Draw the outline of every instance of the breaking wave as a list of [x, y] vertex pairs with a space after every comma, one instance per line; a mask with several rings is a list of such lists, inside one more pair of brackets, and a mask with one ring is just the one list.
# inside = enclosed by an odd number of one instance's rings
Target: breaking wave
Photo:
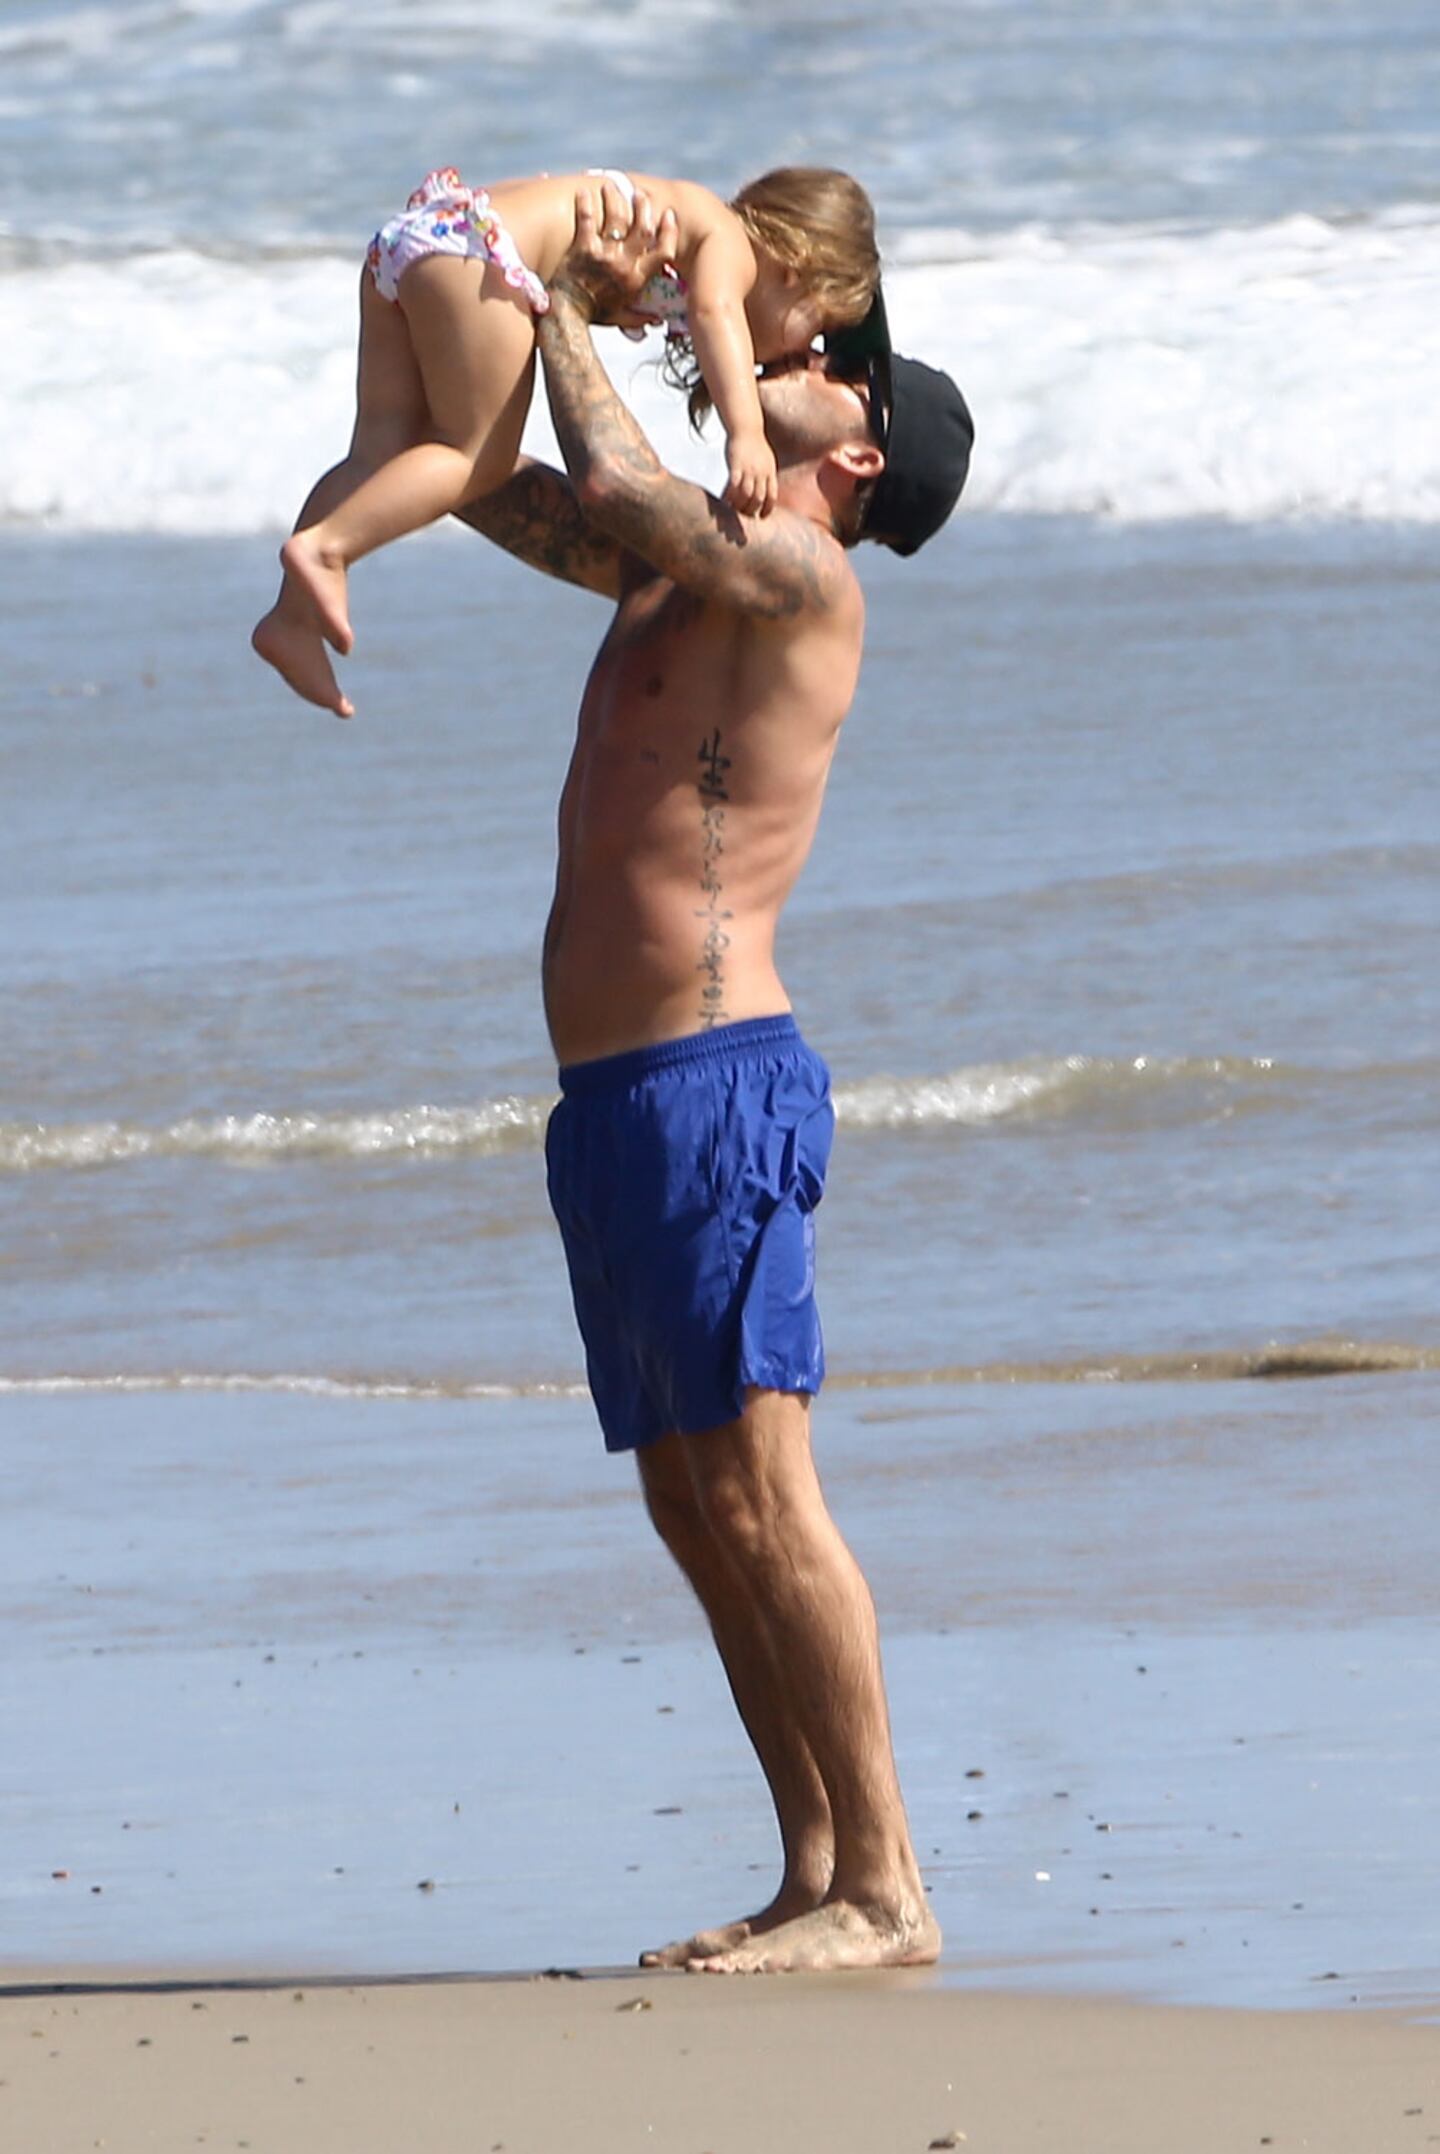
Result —
[[[1298, 215], [1255, 226], [1195, 232], [1148, 226], [1019, 227], [1003, 232], [919, 231], [899, 235], [886, 289], [898, 343], [954, 371], [977, 413], [979, 438], [967, 503], [996, 512], [1093, 515], [1140, 523], [1180, 518], [1440, 521], [1440, 342], [1432, 296], [1440, 279], [1440, 216], [1425, 206], [1338, 221]], [[0, 348], [0, 398], [10, 418], [0, 493], [0, 522], [76, 532], [258, 533], [285, 529], [318, 469], [343, 452], [351, 419], [357, 246], [345, 257], [299, 239], [253, 250], [165, 242], [98, 251], [82, 239], [38, 245], [0, 227], [0, 270], [10, 331]], [[606, 355], [662, 456], [687, 477], [724, 481], [717, 436], [696, 445], [679, 399], [661, 387], [655, 368], [609, 337]], [[554, 456], [553, 436], [538, 397], [526, 440], [536, 454]]]
[[[1340, 1081], [1333, 1074], [1300, 1070], [1263, 1057], [1112, 1058], [1075, 1055], [972, 1066], [932, 1076], [909, 1078], [876, 1077], [838, 1086], [834, 1094], [838, 1120], [848, 1131], [921, 1133], [1004, 1124], [1090, 1118], [1201, 1123], [1304, 1101], [1318, 1085]], [[416, 1105], [391, 1111], [197, 1114], [160, 1126], [105, 1120], [80, 1123], [0, 1122], [0, 1174], [116, 1168], [162, 1159], [207, 1159], [238, 1168], [268, 1166], [297, 1159], [351, 1162], [390, 1158], [484, 1157], [539, 1147], [553, 1097], [507, 1095], [469, 1106]]]

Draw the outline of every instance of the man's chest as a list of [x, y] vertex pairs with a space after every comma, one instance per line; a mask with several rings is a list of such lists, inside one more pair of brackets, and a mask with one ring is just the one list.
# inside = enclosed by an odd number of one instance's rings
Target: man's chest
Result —
[[663, 719], [672, 711], [707, 709], [719, 695], [733, 702], [753, 649], [753, 631], [745, 616], [707, 602], [666, 580], [654, 579], [622, 601], [592, 671], [587, 704], [603, 713], [607, 729]]

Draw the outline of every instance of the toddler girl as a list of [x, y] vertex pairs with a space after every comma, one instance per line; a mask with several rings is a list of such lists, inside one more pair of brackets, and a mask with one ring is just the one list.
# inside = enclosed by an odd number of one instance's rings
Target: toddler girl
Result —
[[352, 708], [335, 681], [325, 642], [344, 654], [354, 643], [347, 612], [346, 573], [352, 561], [502, 485], [514, 468], [533, 383], [534, 317], [548, 310], [547, 283], [574, 242], [576, 193], [608, 185], [628, 202], [642, 188], [659, 211], [672, 208], [679, 232], [672, 263], [644, 288], [635, 312], [665, 324], [673, 355], [690, 356], [726, 428], [729, 503], [742, 512], [768, 514], [775, 500], [776, 467], [763, 432], [754, 366], [809, 347], [817, 333], [862, 319], [870, 304], [879, 272], [872, 205], [849, 175], [821, 168], [784, 168], [748, 184], [728, 206], [699, 184], [607, 171], [510, 181], [486, 191], [468, 188], [452, 168], [433, 172], [372, 243], [362, 275], [356, 421], [349, 454], [313, 488], [281, 556], [286, 576], [278, 600], [254, 631], [253, 646], [305, 698], [348, 717]]

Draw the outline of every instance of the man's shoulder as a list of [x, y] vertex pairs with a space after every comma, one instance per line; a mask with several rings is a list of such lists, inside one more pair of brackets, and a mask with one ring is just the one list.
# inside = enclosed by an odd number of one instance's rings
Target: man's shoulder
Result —
[[808, 514], [781, 505], [764, 518], [731, 518], [736, 528], [735, 542], [749, 568], [748, 592], [740, 605], [782, 629], [842, 631], [853, 621], [863, 621], [863, 595], [846, 549], [830, 531]]
[[859, 585], [843, 547], [825, 526], [800, 511], [778, 505], [767, 518], [745, 517], [701, 487], [663, 475], [647, 502], [628, 550], [638, 561], [626, 576], [626, 591], [635, 591], [655, 574], [713, 608], [796, 632], [834, 629], [864, 616]]

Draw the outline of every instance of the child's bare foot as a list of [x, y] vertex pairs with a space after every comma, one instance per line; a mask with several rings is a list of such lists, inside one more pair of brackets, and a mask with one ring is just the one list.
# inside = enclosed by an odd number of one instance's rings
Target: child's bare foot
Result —
[[346, 568], [342, 560], [319, 543], [315, 527], [294, 533], [281, 550], [281, 560], [287, 579], [291, 580], [316, 612], [322, 635], [342, 656], [350, 652], [354, 639], [348, 619]]
[[305, 699], [346, 719], [353, 715], [353, 706], [337, 684], [326, 646], [318, 628], [279, 602], [256, 626], [251, 639], [254, 651], [277, 669], [295, 692]]

